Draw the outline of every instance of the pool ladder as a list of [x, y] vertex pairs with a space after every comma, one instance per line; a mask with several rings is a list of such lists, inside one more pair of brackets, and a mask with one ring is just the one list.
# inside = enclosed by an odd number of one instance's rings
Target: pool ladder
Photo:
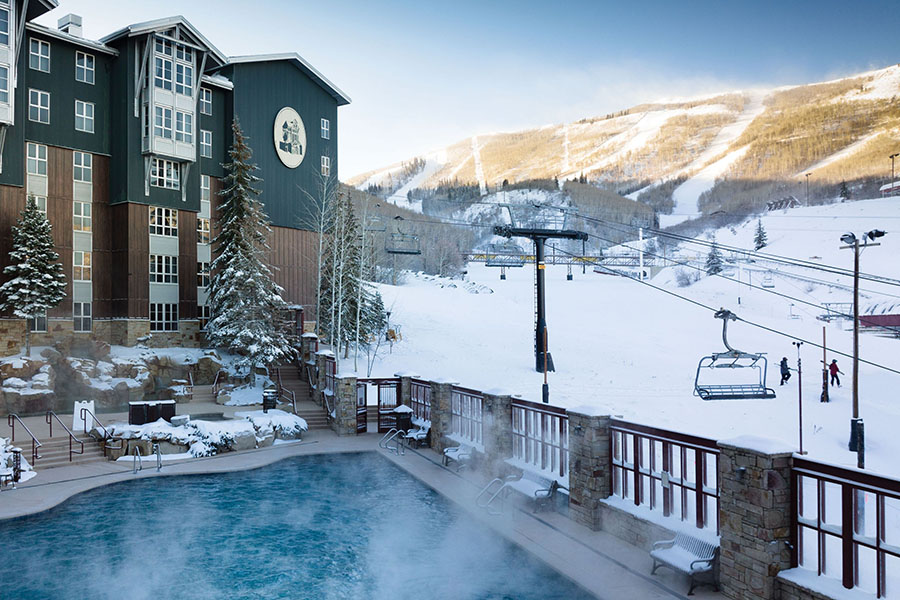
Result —
[[[496, 478], [488, 483], [479, 493], [475, 499], [476, 505], [480, 508], [484, 508], [489, 514], [496, 515], [502, 514], [503, 510], [503, 501], [508, 491], [507, 480]], [[493, 503], [499, 497], [501, 501], [500, 509], [493, 507]]]
[[[139, 446], [135, 446], [132, 453], [133, 457], [133, 474], [136, 474], [143, 469], [142, 458], [143, 458]], [[152, 444], [152, 451], [156, 457], [156, 462], [157, 472], [161, 471], [162, 466], [161, 451], [158, 443]]]
[[405, 451], [402, 442], [402, 436], [406, 434], [404, 431], [397, 428], [391, 428], [382, 438], [379, 442], [379, 447], [399, 455], [404, 455]]

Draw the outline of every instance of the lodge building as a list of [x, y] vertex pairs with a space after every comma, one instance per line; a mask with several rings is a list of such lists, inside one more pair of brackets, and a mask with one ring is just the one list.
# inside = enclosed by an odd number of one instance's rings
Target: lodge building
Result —
[[337, 175], [337, 109], [351, 100], [298, 54], [226, 57], [187, 20], [179, 16], [126, 26], [96, 41], [83, 38], [80, 16], [62, 16], [57, 30], [32, 21], [57, 6], [57, 0], [0, 0], [0, 269], [8, 264], [12, 229], [29, 195], [34, 197], [52, 225], [55, 246], [67, 276], [67, 296], [57, 308], [28, 321], [0, 314], [0, 356], [20, 351], [27, 326], [38, 346], [64, 339], [132, 345], [150, 335], [153, 345], [201, 345], [208, 308], [206, 304], [214, 213], [230, 145], [232, 119], [237, 118], [248, 139], [259, 169], [261, 198], [272, 225], [269, 258], [288, 303], [298, 309], [314, 304], [314, 234], [308, 224], [323, 184], [333, 185]]

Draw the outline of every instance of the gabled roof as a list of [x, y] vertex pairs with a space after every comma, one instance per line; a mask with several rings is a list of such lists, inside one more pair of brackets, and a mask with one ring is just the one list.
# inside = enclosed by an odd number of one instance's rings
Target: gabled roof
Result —
[[81, 37], [72, 35], [68, 33], [42, 25], [35, 23], [26, 23], [26, 29], [30, 31], [35, 32], [93, 50], [106, 53], [114, 56], [118, 56], [119, 52], [115, 49], [98, 42]]
[[207, 68], [214, 68], [218, 66], [223, 66], [228, 62], [226, 57], [213, 45], [188, 21], [181, 15], [129, 25], [100, 39], [102, 43], [106, 44], [124, 37], [133, 37], [166, 30], [179, 26], [196, 39], [198, 43], [209, 51], [213, 64], [207, 63]]
[[267, 54], [240, 56], [233, 56], [228, 58], [228, 63], [234, 64], [268, 62], [279, 61], [290, 61], [302, 72], [311, 78], [337, 101], [338, 106], [348, 105], [351, 101], [349, 97], [297, 53], [281, 53], [277, 54]]

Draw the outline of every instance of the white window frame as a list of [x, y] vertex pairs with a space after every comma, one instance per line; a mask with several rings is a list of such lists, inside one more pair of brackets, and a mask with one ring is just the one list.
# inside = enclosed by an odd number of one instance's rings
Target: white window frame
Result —
[[210, 219], [203, 217], [197, 217], [197, 236], [198, 234], [197, 243], [200, 244], [209, 244], [211, 239]]
[[87, 84], [94, 85], [95, 81], [95, 59], [94, 55], [76, 50], [75, 73], [75, 80]]
[[193, 64], [176, 61], [175, 66], [175, 93], [189, 96], [193, 96], [193, 85], [194, 79]]
[[321, 156], [321, 175], [325, 177], [329, 177], [331, 173], [331, 164], [330, 157], [326, 156]]
[[200, 197], [201, 201], [209, 202], [211, 198], [211, 180], [209, 175], [201, 174], [200, 181], [200, 185], [201, 195]]
[[150, 185], [156, 187], [165, 189], [176, 190], [180, 190], [180, 165], [173, 161], [154, 157], [151, 164]]
[[330, 119], [321, 118], [321, 135], [322, 139], [330, 139]]
[[197, 288], [207, 288], [210, 284], [210, 263], [198, 261], [197, 264]]
[[178, 304], [160, 303], [150, 303], [150, 332], [174, 331], [178, 331]]
[[[49, 92], [32, 88], [29, 88], [29, 113], [28, 118], [30, 121], [47, 124], [50, 124], [50, 96]], [[37, 118], [32, 118], [32, 109], [37, 110], [36, 114]], [[46, 121], [42, 117], [42, 111], [46, 111]], [[44, 106], [43, 99], [46, 99], [46, 106]], [[35, 99], [37, 102], [35, 105]]]
[[149, 279], [150, 283], [161, 284], [178, 284], [178, 256], [168, 255], [151, 254], [149, 260]]
[[92, 211], [91, 202], [73, 201], [73, 231], [80, 231], [89, 233], [92, 232]]
[[173, 139], [173, 108], [165, 106], [154, 105], [153, 134], [158, 137], [169, 139]]
[[173, 61], [172, 42], [167, 40], [156, 38], [154, 45], [153, 80], [154, 86], [161, 89], [171, 91], [173, 90], [173, 71], [174, 65]]
[[37, 210], [47, 217], [47, 196], [31, 195], [34, 199]]
[[4, 20], [0, 20], [5, 26], [4, 28], [0, 28], [0, 45], [9, 47], [10, 12], [8, 7], [0, 7], [0, 14], [6, 15]]
[[86, 183], [92, 183], [92, 154], [78, 151], [73, 151], [73, 177], [74, 181]]
[[46, 145], [29, 142], [27, 144], [27, 174], [34, 175], [47, 176], [48, 152], [48, 148]]
[[212, 91], [208, 88], [200, 87], [200, 102], [199, 100], [200, 113], [202, 114], [211, 116], [213, 114], [212, 109]]
[[205, 332], [209, 319], [210, 321], [210, 308], [208, 304], [198, 304], [198, 319], [200, 323], [200, 330]]
[[48, 73], [50, 72], [50, 45], [48, 42], [31, 37], [29, 45], [29, 68], [38, 71]]
[[73, 302], [73, 330], [76, 332], [90, 332], [92, 325], [92, 307], [91, 303], [85, 303]]
[[193, 114], [191, 113], [180, 111], [175, 111], [175, 141], [193, 144]]
[[148, 208], [150, 212], [149, 229], [150, 235], [158, 235], [170, 237], [178, 237], [178, 213], [176, 209], [152, 206]]
[[6, 65], [0, 65], [0, 102], [9, 104], [9, 67]]
[[41, 312], [27, 318], [28, 328], [31, 333], [47, 333], [47, 315], [46, 311], [41, 311]]
[[212, 138], [213, 134], [212, 131], [200, 129], [200, 155], [204, 158], [212, 158], [213, 153], [212, 148]]
[[73, 251], [73, 281], [92, 281], [92, 251], [77, 251]]
[[76, 131], [94, 134], [94, 125], [95, 107], [94, 103], [75, 99], [75, 127]]

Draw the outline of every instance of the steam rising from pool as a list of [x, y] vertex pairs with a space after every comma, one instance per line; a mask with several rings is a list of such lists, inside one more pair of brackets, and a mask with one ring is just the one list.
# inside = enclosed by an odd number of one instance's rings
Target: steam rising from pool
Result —
[[191, 599], [254, 598], [499, 600], [504, 599], [575, 599], [591, 597], [565, 579], [470, 520], [441, 497], [380, 456], [368, 453], [297, 458], [255, 471], [217, 475], [156, 478], [123, 483], [85, 493], [45, 514], [0, 523], [0, 577], [6, 598]]

